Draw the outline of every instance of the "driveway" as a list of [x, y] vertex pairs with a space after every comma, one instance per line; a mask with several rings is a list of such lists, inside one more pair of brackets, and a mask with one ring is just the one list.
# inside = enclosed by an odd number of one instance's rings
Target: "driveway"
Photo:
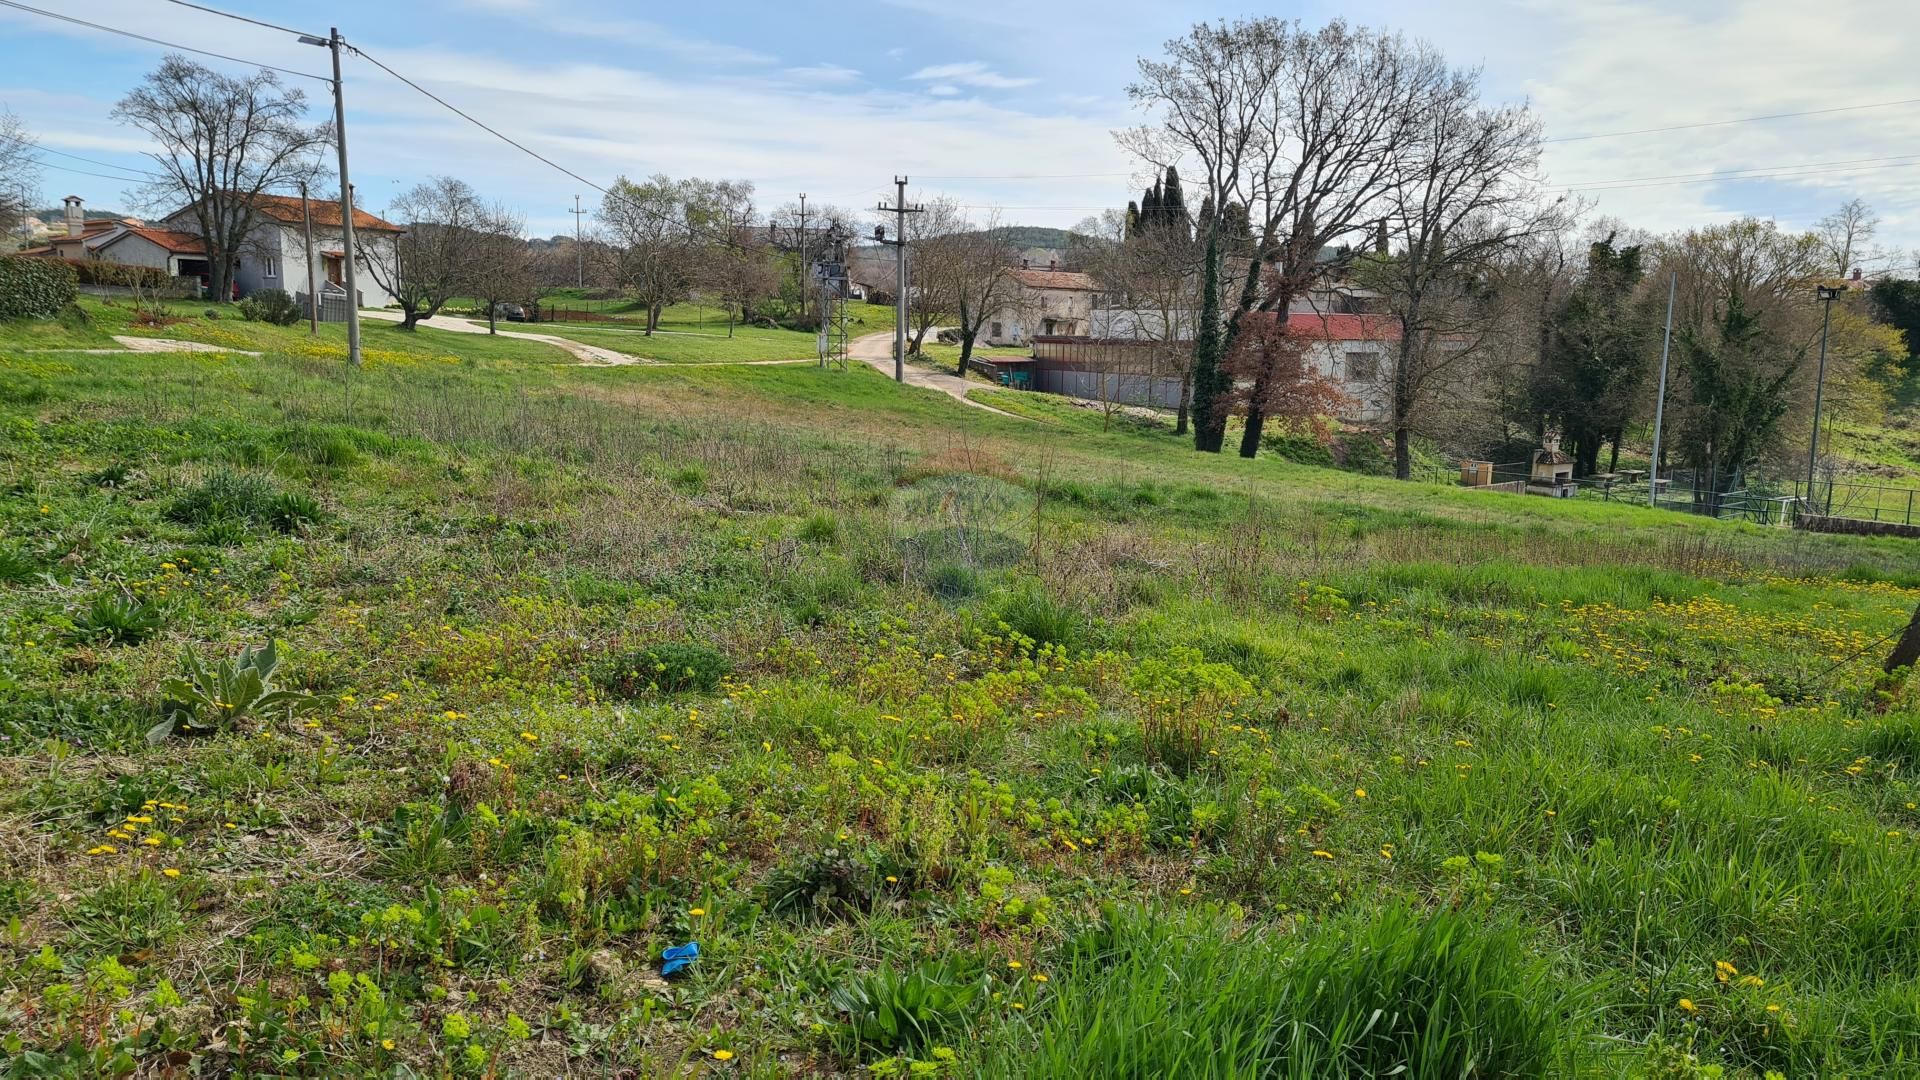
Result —
[[[928, 370], [909, 364], [904, 369], [905, 384], [945, 393], [963, 404], [1003, 416], [1023, 420], [1030, 420], [967, 397], [967, 390], [978, 386], [954, 374]], [[893, 350], [894, 335], [891, 331], [854, 338], [849, 344], [849, 354], [890, 378], [894, 375]]]
[[[606, 366], [629, 365], [649, 365], [656, 362], [644, 358], [551, 335], [502, 329], [496, 336], [538, 342], [561, 348], [587, 364]], [[437, 315], [421, 321], [416, 325], [456, 333], [488, 334], [486, 326], [453, 316]], [[401, 323], [403, 316], [397, 312], [373, 309], [362, 309], [361, 318]]]

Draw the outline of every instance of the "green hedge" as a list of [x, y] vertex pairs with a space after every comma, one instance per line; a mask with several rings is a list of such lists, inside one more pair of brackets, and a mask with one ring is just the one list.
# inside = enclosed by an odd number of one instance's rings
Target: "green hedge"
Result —
[[170, 284], [173, 278], [162, 268], [129, 265], [110, 262], [85, 261], [71, 264], [77, 275], [78, 281], [83, 284], [114, 286], [129, 286], [138, 285], [149, 288], [159, 288]]
[[0, 257], [0, 320], [34, 317], [50, 317], [56, 315], [74, 301], [77, 294], [77, 276], [71, 264], [59, 259], [33, 256]]

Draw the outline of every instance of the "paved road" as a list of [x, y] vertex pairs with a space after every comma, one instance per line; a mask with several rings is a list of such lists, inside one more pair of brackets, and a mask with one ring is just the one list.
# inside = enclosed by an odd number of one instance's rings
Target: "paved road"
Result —
[[[497, 336], [539, 342], [559, 347], [588, 364], [608, 366], [652, 364], [656, 362], [644, 358], [551, 335], [502, 329]], [[449, 332], [487, 334], [487, 327], [464, 319], [445, 315], [438, 315], [420, 321], [418, 325]], [[397, 312], [363, 308], [361, 318], [398, 322], [402, 321], [402, 315]]]
[[[904, 369], [905, 384], [942, 392], [964, 404], [1003, 416], [1024, 420], [1028, 419], [969, 398], [966, 391], [977, 386], [954, 374], [932, 371], [909, 364]], [[853, 339], [849, 344], [849, 354], [890, 378], [894, 375], [893, 350], [893, 332], [883, 332]]]

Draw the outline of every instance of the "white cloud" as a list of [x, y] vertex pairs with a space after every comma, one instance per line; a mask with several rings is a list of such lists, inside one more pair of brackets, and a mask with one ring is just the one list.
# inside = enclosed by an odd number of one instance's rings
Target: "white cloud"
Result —
[[930, 95], [942, 97], [959, 96], [962, 92], [958, 87], [943, 83], [930, 86], [927, 91]]
[[789, 78], [815, 84], [845, 84], [859, 81], [862, 74], [859, 70], [831, 63], [786, 68], [782, 73]]
[[1039, 81], [1033, 78], [1008, 76], [998, 73], [979, 60], [937, 65], [925, 67], [909, 76], [910, 81], [936, 81], [989, 89], [1010, 89], [1031, 85]]

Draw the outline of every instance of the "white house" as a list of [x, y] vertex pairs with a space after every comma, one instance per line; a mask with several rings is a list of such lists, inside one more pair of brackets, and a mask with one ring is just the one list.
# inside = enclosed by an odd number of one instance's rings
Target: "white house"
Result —
[[[305, 245], [302, 199], [271, 194], [255, 196], [256, 224], [239, 248], [235, 278], [240, 296], [268, 288], [283, 289], [305, 303], [309, 265], [323, 295], [345, 296], [340, 206], [337, 201], [310, 200], [314, 245], [310, 252]], [[393, 266], [395, 239], [404, 229], [357, 208], [354, 212], [355, 274], [360, 307], [385, 307], [396, 303], [366, 269], [370, 260]], [[200, 228], [189, 206], [172, 214], [160, 223], [167, 229], [196, 235]]]
[[1089, 274], [1055, 269], [1051, 266], [1047, 269], [1020, 267], [1003, 271], [1011, 280], [1011, 296], [988, 318], [982, 336], [987, 344], [997, 346], [1020, 345], [1037, 335], [1083, 335], [1089, 332], [1096, 298], [1101, 289]]

